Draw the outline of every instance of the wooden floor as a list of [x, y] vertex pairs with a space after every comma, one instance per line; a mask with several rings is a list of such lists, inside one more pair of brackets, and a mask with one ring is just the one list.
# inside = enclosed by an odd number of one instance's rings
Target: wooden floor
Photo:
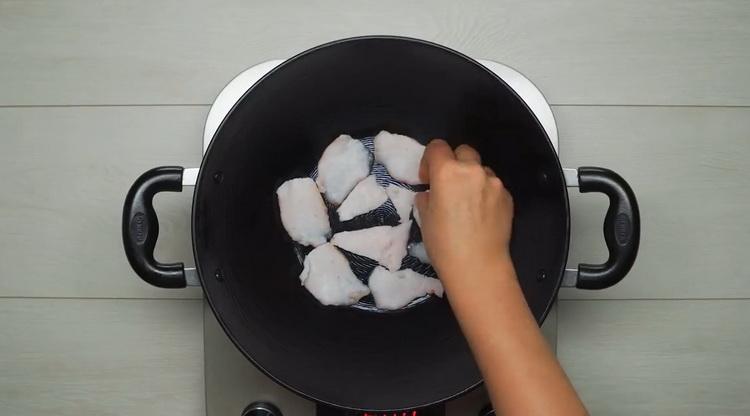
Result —
[[[200, 290], [162, 290], [144, 284], [131, 273], [122, 251], [120, 233], [121, 204], [127, 188], [139, 173], [158, 165], [197, 166], [200, 160], [202, 127], [209, 105], [222, 86], [242, 69], [264, 60], [287, 57], [324, 41], [362, 34], [408, 35], [439, 42], [475, 57], [505, 62], [530, 77], [550, 100], [560, 129], [561, 158], [565, 166], [598, 165], [615, 169], [631, 182], [638, 196], [643, 217], [641, 255], [631, 274], [618, 287], [594, 293], [563, 289], [549, 336], [554, 338], [560, 359], [594, 415], [750, 415], [750, 273], [747, 266], [750, 229], [750, 1], [648, 1], [381, 1], [358, 5], [350, 1], [226, 1], [210, 6], [198, 1], [102, 1], [0, 0], [0, 415], [199, 415], [223, 413], [206, 405], [204, 380], [217, 371], [203, 356], [204, 309]], [[602, 196], [573, 195], [573, 243], [570, 263], [600, 261], [606, 256], [600, 229], [607, 203]], [[163, 226], [156, 253], [160, 259], [190, 261], [189, 194], [158, 195], [156, 205]], [[208, 314], [205, 331], [217, 331]]]

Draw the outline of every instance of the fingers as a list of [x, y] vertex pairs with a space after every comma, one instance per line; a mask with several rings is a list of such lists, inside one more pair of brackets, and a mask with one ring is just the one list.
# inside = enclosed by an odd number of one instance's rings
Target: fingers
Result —
[[436, 139], [428, 143], [421, 160], [419, 172], [420, 178], [424, 183], [429, 183], [430, 174], [435, 168], [448, 161], [456, 160], [456, 156], [448, 143], [440, 139]]
[[[470, 164], [477, 164], [481, 165], [481, 156], [475, 149], [468, 145], [464, 144], [458, 146], [454, 152], [448, 143], [440, 139], [435, 139], [428, 144], [425, 150], [421, 161], [419, 170], [420, 178], [424, 183], [429, 183], [431, 174], [445, 162], [456, 160]], [[488, 167], [483, 168], [488, 177], [497, 177], [492, 169]]]
[[458, 146], [455, 151], [456, 159], [463, 162], [481, 164], [481, 157], [475, 149], [468, 145], [464, 144]]

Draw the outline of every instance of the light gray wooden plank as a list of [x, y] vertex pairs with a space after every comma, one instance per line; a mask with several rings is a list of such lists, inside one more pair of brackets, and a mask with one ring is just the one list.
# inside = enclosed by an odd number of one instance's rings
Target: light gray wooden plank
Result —
[[[0, 296], [133, 297], [200, 297], [200, 290], [166, 290], [153, 288], [138, 280], [128, 267], [122, 249], [119, 229], [122, 199], [135, 177], [152, 166], [171, 164], [198, 166], [200, 158], [200, 136], [206, 108], [184, 107], [82, 107], [73, 108], [0, 108], [0, 130], [3, 136], [3, 151], [0, 155], [0, 174], [4, 178], [0, 199]], [[643, 224], [641, 253], [631, 275], [613, 289], [595, 292], [563, 290], [560, 297], [657, 298], [750, 297], [747, 271], [741, 267], [745, 247], [750, 243], [750, 219], [744, 214], [750, 200], [750, 188], [744, 183], [750, 169], [743, 156], [749, 153], [750, 108], [718, 108], [590, 107], [555, 107], [561, 134], [561, 156], [566, 166], [599, 165], [615, 169], [633, 184], [641, 205]], [[606, 253], [601, 236], [601, 220], [606, 208], [603, 196], [572, 193], [573, 233], [570, 263], [602, 260]], [[158, 195], [156, 203], [163, 227], [157, 253], [161, 259], [192, 262], [189, 238], [190, 193]]]
[[[150, 168], [163, 165], [198, 165], [201, 158], [201, 134], [206, 108], [180, 107], [119, 107], [89, 108], [0, 108], [0, 134], [2, 142], [0, 153], [0, 253], [0, 296], [81, 297], [202, 297], [199, 289], [170, 290], [152, 287], [137, 278], [128, 265], [122, 246], [121, 225], [122, 206], [126, 192], [138, 175]], [[192, 265], [189, 218], [192, 190], [178, 194], [159, 194], [154, 204], [159, 214], [161, 229], [156, 256], [164, 261], [183, 261]]]
[[750, 85], [746, 81], [750, 68], [750, 3], [740, 0], [711, 1], [693, 0], [602, 2], [594, 0], [529, 2], [520, 0], [410, 1], [384, 0], [359, 4], [340, 0], [320, 2], [301, 1], [249, 2], [237, 0], [208, 5], [201, 1], [157, 2], [143, 0], [124, 2], [1, 0], [0, 13], [0, 105], [43, 104], [209, 103], [225, 83], [246, 67], [265, 60], [288, 57], [314, 45], [345, 37], [377, 33], [412, 36], [439, 42], [478, 58], [494, 59], [518, 68], [539, 85], [553, 103], [750, 105]]
[[747, 319], [750, 309], [750, 300], [699, 300], [625, 301], [605, 300], [601, 301], [561, 301], [559, 309], [559, 335], [558, 356], [592, 415], [750, 415], [750, 355], [750, 324]]
[[[750, 237], [750, 217], [747, 213], [750, 202], [750, 164], [746, 161], [750, 150], [750, 109], [740, 108], [563, 107], [555, 109], [560, 129], [561, 156], [565, 166], [597, 165], [613, 169], [627, 179], [635, 190], [641, 210], [642, 232], [639, 256], [631, 273], [615, 287], [601, 291], [561, 290], [560, 298], [750, 298], [749, 272], [745, 266]], [[604, 261], [607, 255], [602, 235], [602, 221], [608, 205], [603, 195], [580, 194], [574, 189], [571, 193], [572, 215], [572, 242], [570, 264]]]
[[97, 415], [205, 415], [204, 393], [201, 300], [0, 299], [0, 415], [44, 416], [53, 414], [62, 416]]

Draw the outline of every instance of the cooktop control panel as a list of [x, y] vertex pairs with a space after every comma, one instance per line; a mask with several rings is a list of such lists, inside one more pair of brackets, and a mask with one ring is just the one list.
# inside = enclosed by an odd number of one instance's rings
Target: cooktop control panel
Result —
[[317, 406], [316, 416], [445, 416], [445, 406], [441, 405], [420, 409], [396, 411], [389, 411], [385, 412], [381, 411], [350, 411], [333, 408], [322, 405]]

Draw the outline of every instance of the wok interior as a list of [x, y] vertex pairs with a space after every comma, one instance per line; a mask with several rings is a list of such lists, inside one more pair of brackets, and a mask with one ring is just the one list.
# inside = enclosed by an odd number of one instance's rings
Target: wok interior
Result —
[[[194, 240], [197, 260], [211, 306], [229, 335], [247, 356], [272, 376], [294, 390], [318, 400], [343, 407], [375, 410], [400, 409], [425, 405], [454, 396], [480, 383], [481, 377], [446, 300], [433, 299], [401, 312], [382, 314], [347, 308], [323, 307], [301, 286], [298, 277], [301, 267], [288, 236], [281, 224], [274, 190], [286, 179], [307, 175], [331, 140], [343, 132], [362, 138], [384, 129], [411, 136], [424, 143], [435, 136], [447, 139], [454, 146], [465, 142], [475, 147], [510, 188], [516, 205], [512, 254], [526, 297], [537, 319], [542, 320], [556, 291], [567, 253], [567, 201], [557, 159], [539, 123], [515, 95], [487, 71], [451, 51], [425, 43], [391, 38], [348, 40], [303, 54], [270, 74], [249, 92], [230, 114], [215, 137], [202, 169], [194, 205]], [[545, 271], [548, 278], [538, 281], [539, 271]]]

